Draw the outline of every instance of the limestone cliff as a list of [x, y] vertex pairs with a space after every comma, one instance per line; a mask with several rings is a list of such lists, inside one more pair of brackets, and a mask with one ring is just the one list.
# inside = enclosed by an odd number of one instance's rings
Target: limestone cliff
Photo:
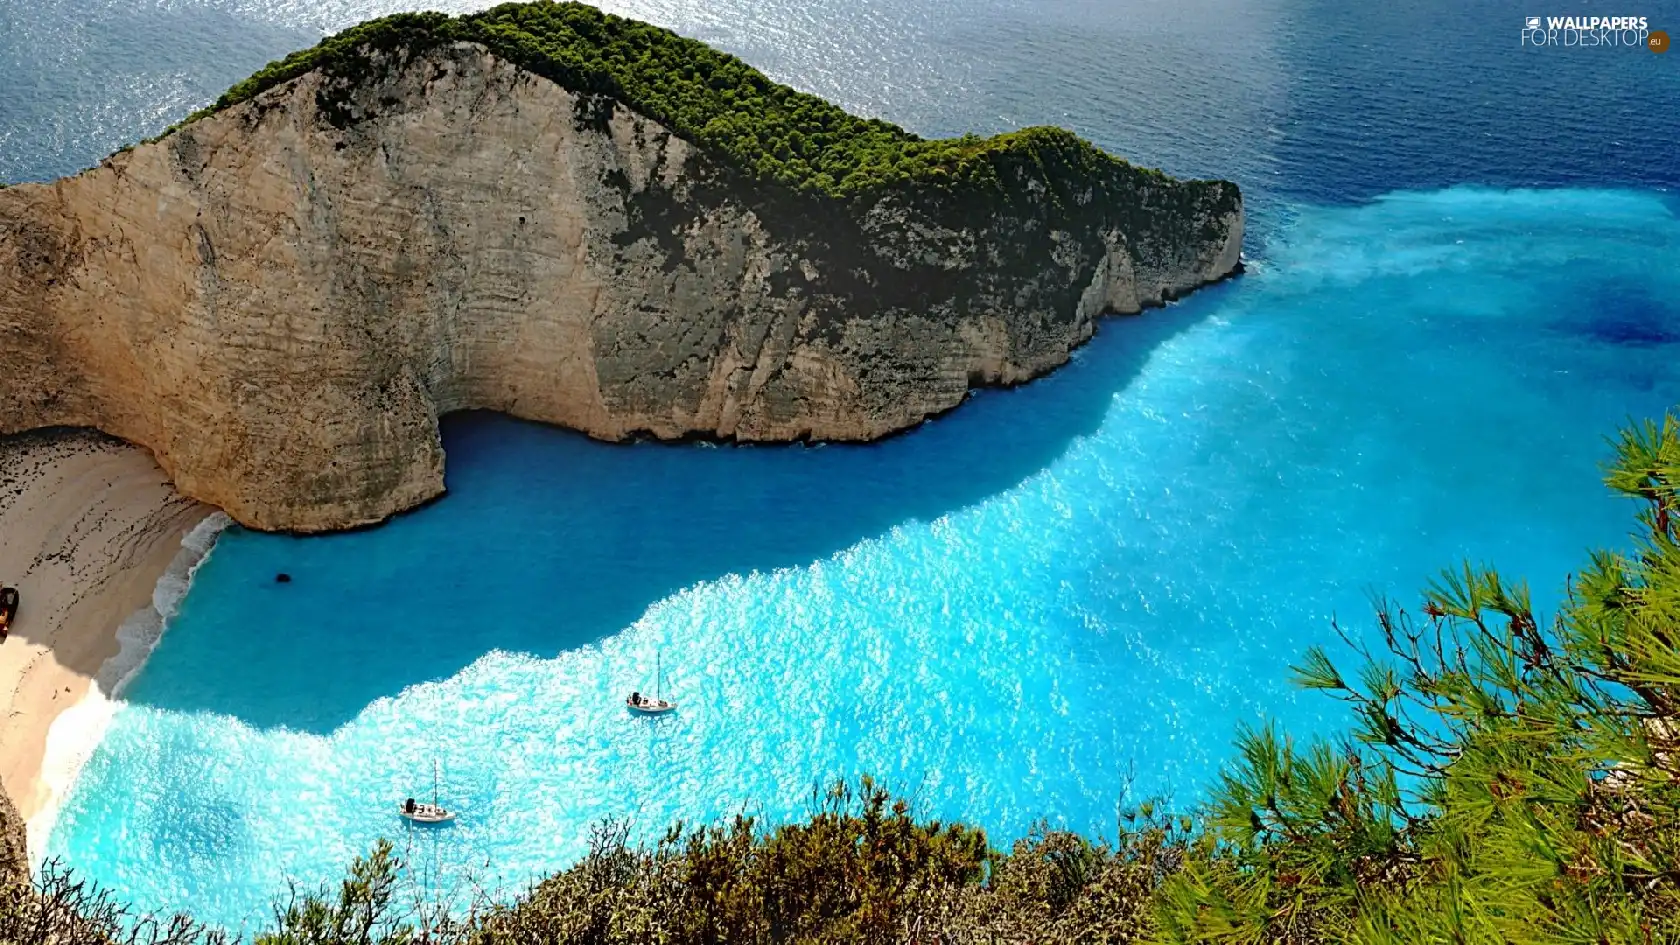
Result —
[[1093, 187], [1054, 195], [1024, 169], [1011, 198], [980, 204], [909, 187], [842, 201], [762, 182], [609, 95], [571, 91], [471, 42], [452, 42], [390, 60], [378, 76], [353, 83], [315, 69], [66, 180], [0, 189], [0, 434], [53, 425], [91, 426], [150, 448], [184, 494], [215, 504], [253, 528], [316, 531], [372, 523], [442, 492], [439, 414], [480, 407], [574, 428], [599, 438], [703, 436], [757, 441], [878, 438], [959, 404], [971, 385], [1021, 382], [1064, 363], [1103, 312], [1137, 312], [1237, 270], [1244, 218], [1235, 185], [1147, 176], [1122, 193]]

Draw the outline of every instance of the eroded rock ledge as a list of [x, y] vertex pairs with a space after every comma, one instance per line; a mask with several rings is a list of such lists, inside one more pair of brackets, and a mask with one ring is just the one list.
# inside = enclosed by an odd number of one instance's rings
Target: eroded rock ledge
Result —
[[383, 76], [346, 89], [314, 71], [66, 180], [0, 189], [0, 434], [57, 425], [94, 427], [150, 448], [184, 493], [221, 507], [252, 528], [319, 532], [375, 522], [443, 491], [438, 415], [467, 407], [497, 410], [615, 440], [631, 436], [867, 440], [902, 429], [958, 404], [972, 385], [1022, 382], [1064, 363], [1104, 312], [1137, 312], [1237, 270], [1244, 217], [1234, 184], [1153, 178], [1125, 193], [1049, 193], [1026, 175], [1012, 199], [981, 204], [912, 191], [841, 202], [756, 182], [607, 95], [575, 93], [461, 41], [393, 60]]

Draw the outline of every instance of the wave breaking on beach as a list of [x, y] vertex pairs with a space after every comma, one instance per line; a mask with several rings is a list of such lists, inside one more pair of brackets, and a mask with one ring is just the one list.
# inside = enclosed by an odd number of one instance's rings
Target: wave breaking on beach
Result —
[[59, 715], [50, 727], [39, 779], [49, 798], [28, 822], [28, 847], [37, 869], [60, 807], [84, 765], [98, 747], [119, 706], [123, 690], [133, 680], [157, 646], [190, 589], [194, 575], [211, 552], [220, 533], [234, 523], [224, 512], [216, 511], [201, 521], [184, 536], [179, 550], [156, 584], [150, 604], [131, 614], [116, 630], [119, 651], [104, 662], [84, 698]]

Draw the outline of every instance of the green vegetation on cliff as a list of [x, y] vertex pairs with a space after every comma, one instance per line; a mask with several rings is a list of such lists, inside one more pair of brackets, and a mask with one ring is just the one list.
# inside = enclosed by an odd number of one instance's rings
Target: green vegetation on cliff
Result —
[[1382, 649], [1346, 675], [1322, 649], [1308, 652], [1296, 679], [1347, 702], [1356, 726], [1348, 739], [1299, 745], [1270, 729], [1243, 733], [1239, 763], [1226, 772], [1203, 819], [1205, 837], [1162, 891], [1160, 936], [1169, 941], [1564, 943], [1680, 942], [1680, 490], [1680, 419], [1671, 416], [1622, 431], [1605, 482], [1641, 504], [1631, 552], [1597, 552], [1571, 580], [1560, 613], [1549, 619], [1533, 610], [1527, 588], [1488, 569], [1466, 567], [1447, 572], [1427, 592], [1417, 618], [1382, 603], [1377, 612]]
[[[816, 797], [809, 820], [765, 832], [748, 820], [697, 830], [674, 829], [651, 849], [627, 846], [622, 831], [603, 827], [586, 859], [506, 904], [484, 906], [452, 922], [403, 904], [401, 876], [387, 845], [357, 863], [339, 888], [303, 897], [276, 912], [276, 931], [257, 940], [275, 945], [407, 945], [422, 921], [432, 941], [476, 945], [639, 943], [1139, 942], [1628, 945], [1680, 940], [1680, 581], [1680, 417], [1624, 430], [1606, 477], [1610, 488], [1641, 503], [1632, 551], [1594, 553], [1552, 620], [1534, 613], [1526, 588], [1480, 568], [1452, 569], [1427, 591], [1418, 618], [1380, 603], [1376, 652], [1358, 647], [1360, 670], [1347, 676], [1322, 649], [1307, 653], [1298, 681], [1348, 703], [1355, 727], [1347, 738], [1301, 744], [1272, 729], [1246, 730], [1208, 805], [1180, 819], [1145, 804], [1122, 818], [1118, 842], [1102, 846], [1067, 833], [1043, 832], [1000, 853], [971, 827], [922, 822], [873, 784]], [[36, 885], [0, 889], [0, 940], [28, 945], [103, 943], [118, 926], [111, 903], [53, 873]], [[188, 921], [179, 920], [149, 941], [208, 942]]]
[[[1004, 186], [1001, 171], [1015, 165], [1057, 169], [1048, 177], [1122, 175], [1128, 180], [1167, 179], [1160, 172], [1133, 167], [1060, 128], [1037, 127], [989, 138], [923, 140], [886, 121], [859, 118], [820, 98], [778, 84], [739, 59], [665, 29], [607, 14], [585, 4], [540, 2], [512, 3], [456, 18], [440, 13], [402, 13], [363, 23], [276, 62], [233, 87], [209, 108], [190, 117], [189, 121], [242, 102], [314, 69], [353, 83], [436, 46], [463, 41], [482, 44], [497, 55], [575, 92], [605, 95], [657, 121], [748, 174], [806, 192], [849, 197], [904, 183], [947, 189], [996, 189]], [[1226, 185], [1234, 204], [1236, 186]]]

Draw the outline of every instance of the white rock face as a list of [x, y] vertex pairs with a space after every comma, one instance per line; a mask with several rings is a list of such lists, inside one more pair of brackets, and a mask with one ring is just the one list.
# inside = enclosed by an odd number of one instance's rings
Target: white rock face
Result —
[[1236, 271], [1242, 236], [1242, 206], [1232, 184], [1151, 180], [1117, 208], [1029, 194], [996, 211], [895, 194], [861, 206], [795, 195], [748, 181], [656, 123], [600, 96], [577, 95], [466, 43], [391, 65], [387, 79], [349, 90], [314, 72], [69, 179], [0, 190], [0, 434], [53, 425], [91, 426], [150, 448], [181, 489], [256, 528], [319, 531], [373, 523], [443, 491], [439, 414], [478, 407], [574, 428], [599, 438], [707, 436], [748, 440], [871, 439], [956, 406], [972, 384], [1021, 382], [1063, 363], [1103, 312], [1134, 312]]

